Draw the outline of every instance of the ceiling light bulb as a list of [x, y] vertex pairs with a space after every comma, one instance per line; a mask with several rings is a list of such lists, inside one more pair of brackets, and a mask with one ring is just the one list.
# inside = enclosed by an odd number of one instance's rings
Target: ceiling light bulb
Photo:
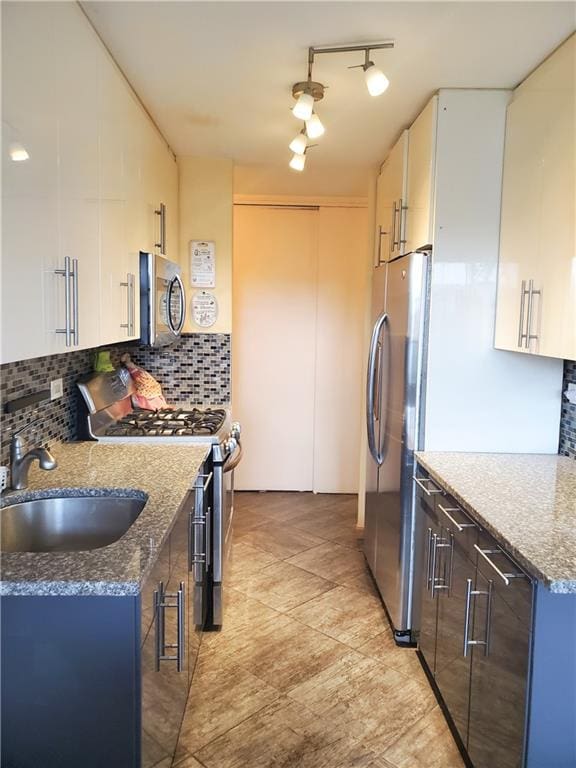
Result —
[[376, 68], [372, 62], [369, 62], [364, 71], [366, 83], [370, 95], [375, 96], [381, 95], [389, 87], [389, 80], [380, 69]]
[[297, 171], [301, 171], [305, 168], [306, 154], [294, 154], [289, 164], [291, 168]]
[[10, 144], [9, 153], [10, 157], [12, 161], [17, 162], [21, 162], [29, 159], [29, 154], [22, 144], [16, 143]]
[[292, 111], [295, 117], [306, 122], [311, 116], [313, 111], [314, 99], [311, 94], [304, 92], [299, 97]]
[[306, 152], [307, 140], [306, 134], [302, 131], [293, 139], [288, 148], [293, 152], [298, 155], [302, 155]]
[[320, 119], [316, 113], [313, 113], [310, 118], [306, 122], [306, 133], [309, 139], [315, 139], [323, 135], [325, 131], [325, 129]]

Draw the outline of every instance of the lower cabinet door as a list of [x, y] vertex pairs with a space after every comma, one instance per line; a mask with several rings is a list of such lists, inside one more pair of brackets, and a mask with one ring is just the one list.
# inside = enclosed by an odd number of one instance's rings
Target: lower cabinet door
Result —
[[[436, 666], [437, 601], [437, 592], [432, 590], [433, 578], [432, 574], [435, 566], [433, 555], [433, 546], [440, 532], [440, 526], [435, 508], [434, 495], [428, 496], [421, 486], [416, 487], [416, 499], [418, 522], [422, 532], [421, 538], [423, 542], [420, 560], [422, 567], [420, 583], [421, 605], [419, 639], [418, 643], [420, 652], [424, 659], [430, 672], [434, 674]], [[426, 486], [432, 487], [427, 480], [423, 480]]]
[[[523, 764], [524, 742], [526, 711], [526, 693], [529, 669], [529, 651], [531, 640], [531, 631], [524, 617], [527, 592], [531, 593], [532, 586], [528, 578], [511, 579], [508, 586], [495, 573], [493, 581], [477, 570], [477, 590], [491, 592], [490, 612], [477, 611], [474, 618], [474, 636], [488, 644], [475, 646], [473, 652], [470, 698], [470, 717], [468, 751], [475, 768], [520, 768]], [[505, 573], [511, 569], [498, 563]]]
[[440, 564], [437, 577], [438, 617], [435, 679], [462, 741], [466, 746], [468, 735], [469, 697], [471, 658], [470, 645], [464, 656], [464, 644], [466, 633], [466, 620], [471, 630], [472, 623], [473, 597], [471, 593], [475, 575], [475, 565], [468, 558], [464, 547], [465, 537], [460, 538], [457, 533], [443, 528], [438, 541], [441, 548], [437, 560]]
[[188, 562], [186, 557], [179, 556], [178, 538], [180, 533], [178, 520], [170, 537], [171, 559], [170, 579], [166, 582], [160, 580], [155, 584], [152, 593], [153, 622], [142, 647], [141, 658], [142, 700], [141, 706], [142, 726], [142, 768], [151, 768], [174, 755], [189, 690], [189, 635], [187, 623], [188, 603]]

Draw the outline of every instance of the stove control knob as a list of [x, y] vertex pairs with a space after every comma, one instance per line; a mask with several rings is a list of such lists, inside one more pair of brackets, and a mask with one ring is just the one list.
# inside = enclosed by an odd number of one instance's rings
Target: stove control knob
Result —
[[233, 422], [231, 426], [231, 430], [230, 433], [233, 438], [237, 439], [240, 437], [241, 431], [241, 426], [239, 422]]
[[231, 437], [225, 441], [224, 445], [225, 451], [226, 449], [227, 454], [232, 454], [236, 448], [237, 446], [237, 442], [235, 438]]

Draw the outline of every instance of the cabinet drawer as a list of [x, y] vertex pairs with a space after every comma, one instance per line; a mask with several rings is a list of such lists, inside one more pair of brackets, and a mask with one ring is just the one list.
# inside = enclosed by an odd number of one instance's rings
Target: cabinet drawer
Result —
[[493, 537], [482, 531], [475, 547], [478, 555], [477, 564], [479, 572], [487, 579], [493, 581], [498, 588], [500, 599], [505, 603], [507, 607], [526, 628], [530, 630], [532, 619], [533, 585], [531, 579], [514, 560], [514, 559], [505, 553]]

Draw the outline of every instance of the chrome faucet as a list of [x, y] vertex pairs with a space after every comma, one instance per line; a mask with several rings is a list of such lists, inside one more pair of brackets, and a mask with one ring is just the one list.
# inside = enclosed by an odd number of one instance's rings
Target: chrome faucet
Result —
[[11, 488], [14, 490], [21, 490], [26, 488], [28, 484], [28, 474], [30, 466], [34, 460], [38, 460], [41, 468], [45, 470], [51, 470], [57, 468], [57, 463], [49, 451], [45, 448], [37, 446], [25, 452], [26, 445], [24, 439], [21, 434], [29, 428], [40, 421], [40, 419], [35, 419], [19, 430], [13, 433], [10, 445], [10, 454]]

